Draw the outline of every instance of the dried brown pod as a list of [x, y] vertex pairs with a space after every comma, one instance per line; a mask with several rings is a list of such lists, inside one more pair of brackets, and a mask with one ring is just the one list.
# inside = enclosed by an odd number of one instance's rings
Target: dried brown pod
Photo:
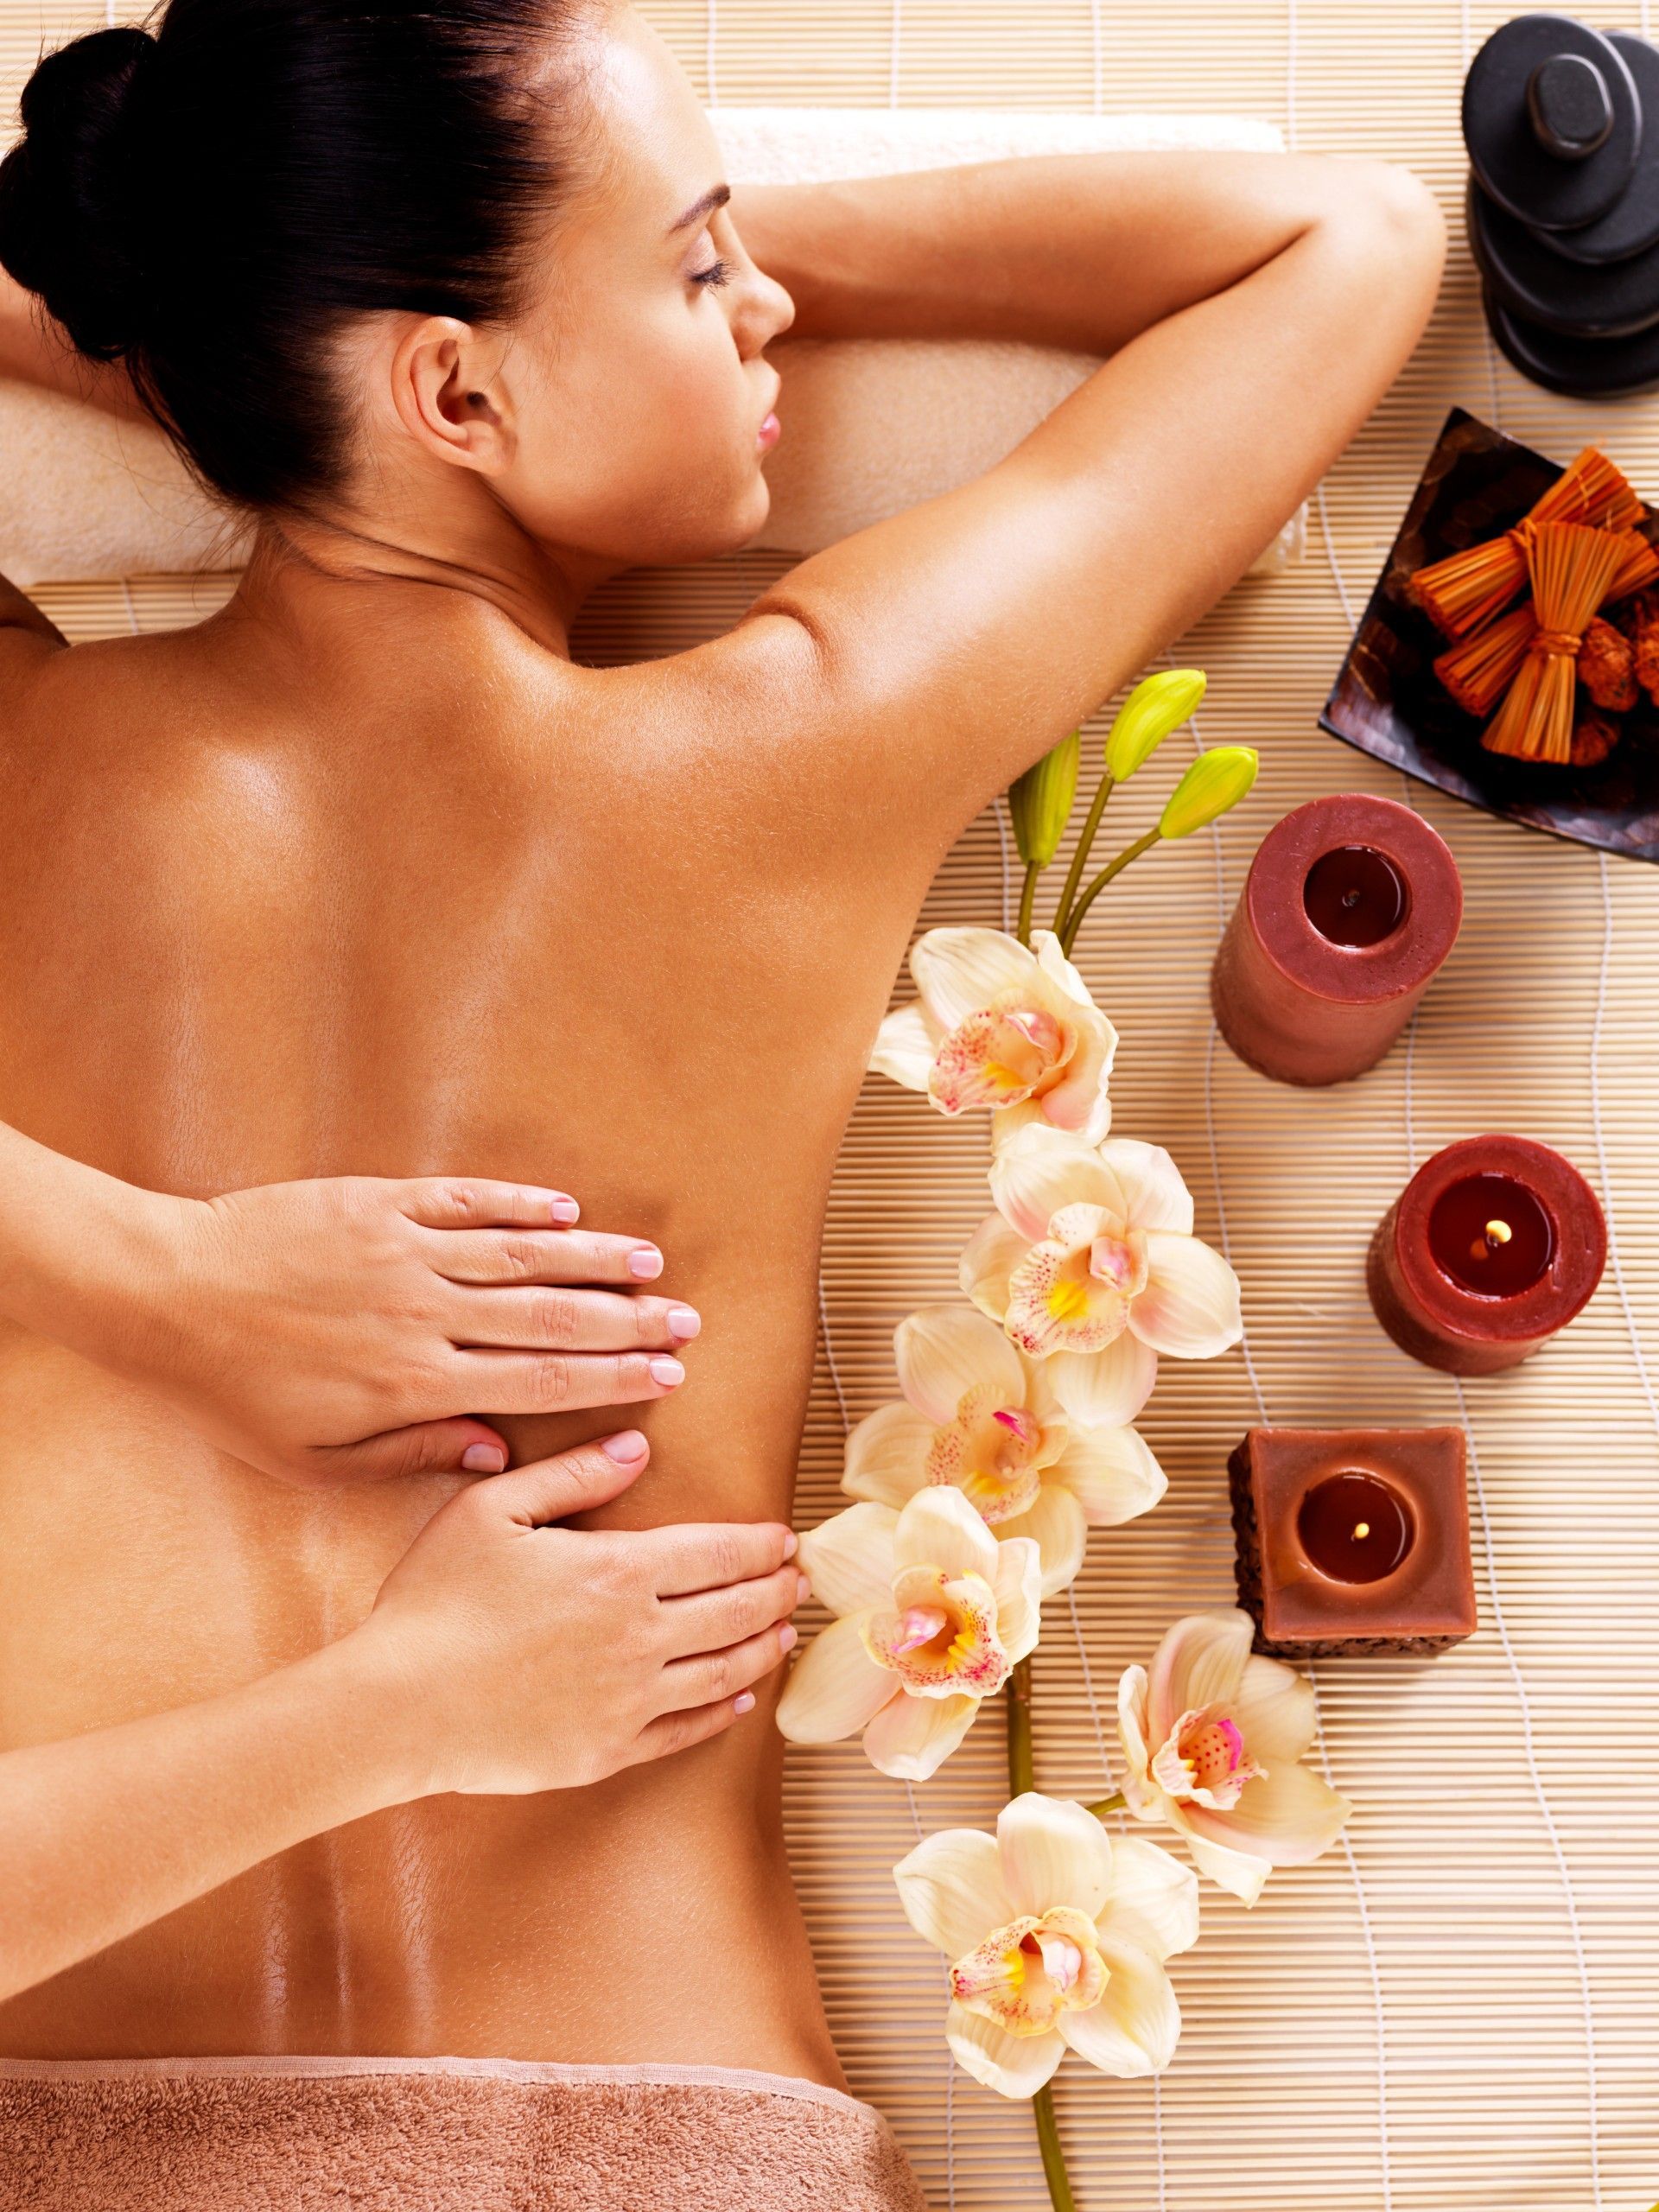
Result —
[[1609, 756], [1618, 741], [1619, 731], [1616, 723], [1604, 715], [1586, 715], [1579, 721], [1573, 732], [1569, 764], [1576, 769], [1598, 766]]
[[1635, 671], [1635, 650], [1632, 642], [1609, 621], [1598, 617], [1592, 620], [1586, 628], [1578, 661], [1579, 678], [1596, 707], [1611, 713], [1624, 713], [1634, 708], [1639, 696]]

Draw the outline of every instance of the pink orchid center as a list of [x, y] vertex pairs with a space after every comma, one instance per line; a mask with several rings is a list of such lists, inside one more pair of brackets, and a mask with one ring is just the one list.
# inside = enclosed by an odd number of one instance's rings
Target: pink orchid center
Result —
[[1097, 1948], [1097, 1931], [1091, 1917], [1072, 1908], [1058, 1907], [1039, 1916], [1023, 1916], [999, 1928], [950, 1968], [952, 1996], [966, 2008], [1020, 2037], [1051, 2033], [1064, 2012], [1087, 2009], [1099, 2002], [1109, 1975]]
[[1032, 1245], [1011, 1273], [1004, 1330], [1013, 1342], [1032, 1357], [1046, 1357], [1060, 1350], [1088, 1353], [1105, 1350], [1126, 1328], [1131, 1297], [1146, 1284], [1145, 1236], [1128, 1230], [1100, 1206], [1081, 1203], [1060, 1209], [1050, 1219], [1047, 1236]]
[[1055, 1453], [1042, 1426], [1027, 1408], [996, 1406], [989, 1386], [981, 1386], [963, 1394], [956, 1419], [936, 1431], [926, 1463], [928, 1481], [960, 1489], [988, 1524], [995, 1525], [1030, 1509], [1040, 1491], [1042, 1467]]
[[914, 1695], [938, 1698], [963, 1695], [982, 1699], [1003, 1687], [1012, 1667], [998, 1635], [996, 1599], [991, 1586], [973, 1571], [957, 1574], [938, 1567], [919, 1566], [904, 1570], [893, 1580], [893, 1611], [874, 1612], [865, 1618], [861, 1636], [868, 1656], [897, 1675], [904, 1689]]
[[1150, 1765], [1154, 1780], [1173, 1798], [1190, 1800], [1216, 1810], [1229, 1810], [1236, 1805], [1246, 1784], [1266, 1772], [1248, 1753], [1241, 1729], [1219, 1704], [1184, 1713]]
[[951, 1116], [978, 1108], [1007, 1108], [1041, 1096], [1058, 1081], [1077, 1048], [1077, 1034], [1071, 1026], [1044, 1008], [995, 1003], [969, 1014], [938, 1044], [929, 1077], [929, 1096], [941, 1110]]

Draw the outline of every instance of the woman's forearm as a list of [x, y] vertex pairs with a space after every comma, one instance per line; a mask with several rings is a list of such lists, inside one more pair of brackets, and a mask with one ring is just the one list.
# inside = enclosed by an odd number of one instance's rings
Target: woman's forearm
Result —
[[0, 269], [0, 375], [61, 392], [129, 417], [144, 413], [124, 370], [91, 363], [75, 353], [56, 327], [45, 318], [37, 300]]
[[1332, 165], [1268, 154], [1104, 154], [1031, 159], [824, 185], [740, 188], [733, 213], [749, 251], [796, 299], [796, 334], [809, 337], [902, 336], [1011, 339], [1107, 354], [1157, 321], [1242, 281], [1286, 249], [1332, 206]]
[[411, 1704], [372, 1639], [356, 1635], [242, 1688], [201, 1703], [0, 1756], [0, 2000], [57, 1973], [289, 1847], [355, 1818], [419, 1794], [423, 1787], [412, 1740]]
[[165, 1223], [183, 1203], [144, 1191], [58, 1153], [0, 1122], [0, 1315], [94, 1357], [114, 1350], [121, 1333], [119, 1314], [129, 1295], [137, 1298], [148, 1279], [159, 1273]]

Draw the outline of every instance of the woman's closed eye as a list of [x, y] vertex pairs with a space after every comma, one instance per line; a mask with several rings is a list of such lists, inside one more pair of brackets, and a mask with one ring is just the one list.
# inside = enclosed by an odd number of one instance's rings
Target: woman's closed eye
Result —
[[717, 289], [728, 283], [734, 273], [731, 264], [722, 257], [717, 257], [704, 268], [691, 272], [690, 280], [696, 285], [710, 289]]

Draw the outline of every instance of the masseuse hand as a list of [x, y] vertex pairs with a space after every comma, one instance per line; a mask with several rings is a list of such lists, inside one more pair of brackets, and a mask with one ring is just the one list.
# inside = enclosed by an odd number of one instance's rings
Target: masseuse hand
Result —
[[552, 1191], [461, 1177], [410, 1179], [345, 1179], [269, 1185], [204, 1202], [156, 1194], [86, 1166], [0, 1125], [0, 1311], [173, 1402], [213, 1442], [273, 1475], [305, 1484], [353, 1483], [435, 1469], [497, 1472], [509, 1457], [498, 1432], [466, 1413], [537, 1414], [660, 1399], [683, 1379], [677, 1352], [698, 1332], [698, 1315], [683, 1303], [641, 1294], [664, 1262], [647, 1240], [575, 1229], [575, 1203]]
[[628, 1487], [648, 1462], [647, 1440], [633, 1430], [467, 1487], [435, 1514], [383, 1585], [369, 1618], [353, 1635], [370, 1676], [389, 1666], [420, 1728], [418, 1790], [512, 1794], [583, 1785], [719, 1733], [755, 1703], [750, 1687], [777, 1667], [796, 1638], [787, 1620], [805, 1586], [791, 1559], [797, 1539], [780, 1523], [681, 1524], [642, 1530], [575, 1530], [546, 1525], [607, 1502]]
[[300, 1842], [389, 1807], [442, 1792], [510, 1794], [582, 1786], [721, 1733], [754, 1705], [750, 1687], [775, 1668], [794, 1638], [786, 1618], [803, 1589], [789, 1530], [773, 1523], [585, 1532], [547, 1524], [614, 1498], [646, 1465], [646, 1440], [634, 1431], [467, 1486], [436, 1513], [385, 1581], [366, 1620], [318, 1650], [216, 1696], [54, 1741], [0, 1751], [0, 1897], [27, 1908], [0, 1911], [0, 2003]]

